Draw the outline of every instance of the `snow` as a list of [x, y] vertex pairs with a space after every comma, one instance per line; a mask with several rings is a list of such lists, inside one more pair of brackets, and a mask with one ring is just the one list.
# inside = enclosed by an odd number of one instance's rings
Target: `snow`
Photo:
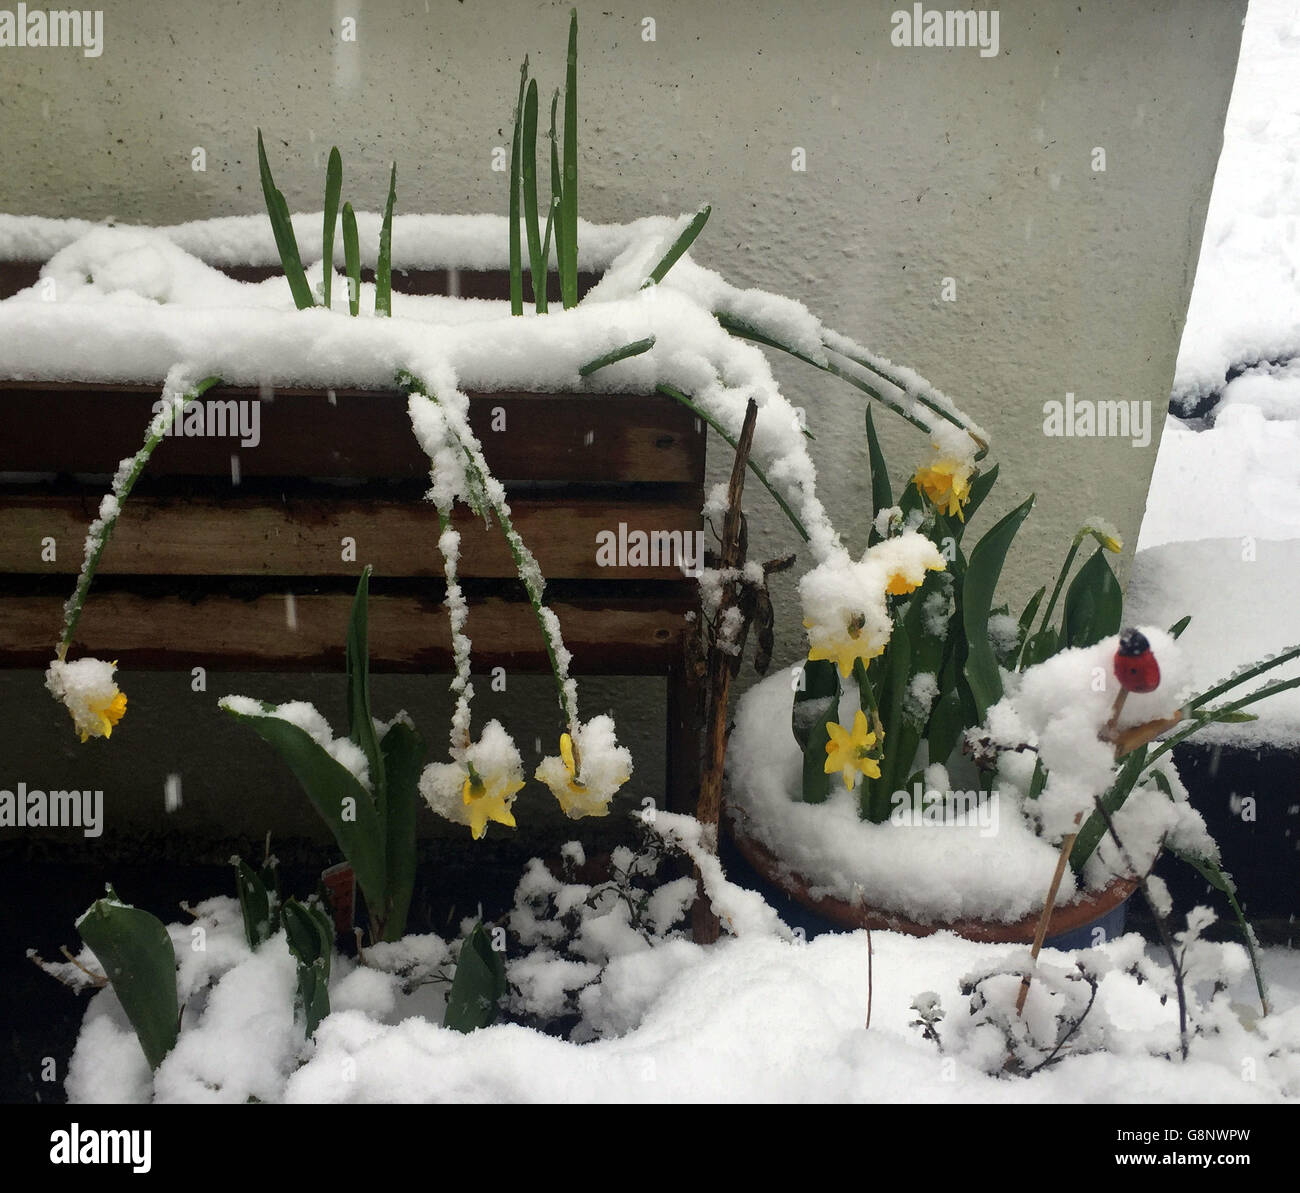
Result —
[[[1266, 950], [1264, 963], [1273, 981], [1275, 1011], [1262, 1019], [1253, 1008], [1242, 948], [1190, 940], [1192, 1035], [1188, 1062], [1177, 1061], [1177, 1016], [1167, 968], [1133, 934], [1075, 955], [1043, 950], [1031, 989], [1020, 1050], [1039, 1046], [1061, 1015], [1079, 1007], [1072, 976], [1088, 972], [1098, 982], [1098, 1000], [1066, 1058], [1028, 1078], [995, 1076], [1008, 1048], [997, 1024], [1007, 1022], [1024, 948], [973, 944], [943, 932], [921, 940], [885, 932], [830, 933], [807, 942], [757, 930], [704, 949], [676, 936], [641, 941], [639, 948], [576, 965], [529, 949], [506, 957], [522, 1006], [539, 1013], [567, 1003], [576, 986], [582, 1021], [568, 1039], [507, 1022], [465, 1035], [440, 1026], [441, 998], [426, 985], [404, 994], [387, 974], [336, 956], [331, 977], [332, 1011], [308, 1044], [293, 1016], [293, 963], [280, 935], [248, 954], [233, 899], [201, 905], [209, 940], [232, 945], [188, 996], [180, 1042], [152, 1078], [111, 989], [93, 996], [71, 1061], [66, 1086], [70, 1102], [220, 1102], [363, 1103], [827, 1102], [990, 1103], [1044, 1102], [1253, 1103], [1300, 1099], [1300, 964], [1288, 950]], [[412, 937], [379, 950], [431, 959], [428, 937]], [[913, 1027], [920, 1004], [928, 1003], [942, 1050]], [[865, 1029], [869, 946], [872, 951], [872, 1025]], [[189, 925], [172, 925], [173, 939], [188, 938]], [[1214, 995], [1210, 980], [1221, 979], [1229, 989]], [[1245, 1080], [1241, 1059], [1257, 1061]], [[547, 891], [564, 885], [547, 876]]]
[[550, 788], [569, 818], [606, 815], [609, 802], [620, 787], [631, 777], [633, 762], [630, 751], [618, 744], [613, 719], [602, 714], [574, 727], [572, 734], [574, 768], [568, 759], [558, 755], [548, 756], [537, 767], [535, 778]]
[[363, 750], [348, 737], [336, 737], [324, 716], [309, 702], [293, 701], [277, 706], [269, 706], [253, 698], [236, 695], [227, 695], [218, 700], [219, 707], [238, 715], [252, 717], [269, 717], [285, 721], [301, 729], [356, 778], [365, 789], [371, 790], [368, 760]]
[[45, 685], [52, 695], [67, 707], [83, 740], [90, 736], [111, 736], [113, 717], [107, 715], [116, 700], [123, 700], [113, 677], [117, 664], [89, 657], [69, 662], [59, 659], [52, 660], [45, 674]]
[[[0, 377], [114, 382], [157, 380], [182, 361], [193, 376], [218, 375], [233, 385], [387, 388], [400, 368], [422, 377], [440, 403], [454, 403], [458, 391], [582, 391], [581, 366], [626, 343], [654, 337], [654, 348], [599, 373], [596, 383], [603, 393], [649, 392], [664, 384], [685, 393], [734, 437], [751, 397], [759, 406], [753, 453], [807, 527], [816, 559], [836, 551], [839, 540], [815, 493], [815, 475], [792, 405], [781, 394], [764, 353], [724, 331], [714, 314], [732, 314], [818, 361], [824, 340], [890, 371], [899, 385], [879, 381], [950, 454], [972, 453], [971, 438], [929, 411], [931, 406], [954, 412], [952, 401], [917, 376], [836, 335], [796, 301], [755, 289], [740, 289], [683, 255], [660, 284], [641, 290], [641, 281], [682, 222], [655, 216], [621, 226], [584, 230], [582, 267], [605, 270], [602, 278], [576, 309], [512, 318], [507, 302], [393, 294], [392, 318], [376, 318], [363, 298], [364, 317], [349, 318], [342, 308], [344, 287], [337, 287], [335, 308], [297, 311], [283, 276], [248, 285], [224, 276], [214, 265], [265, 257], [271, 241], [268, 222], [217, 221], [168, 229], [70, 224], [62, 235], [48, 221], [30, 225], [17, 217], [0, 218], [0, 257], [42, 244], [54, 251], [36, 285], [0, 303]], [[423, 264], [434, 253], [477, 268], [502, 264], [507, 232], [501, 217], [412, 217], [395, 225], [393, 237], [402, 265]], [[443, 442], [431, 413], [412, 409], [417, 436], [434, 446]], [[308, 280], [314, 284], [323, 274], [308, 252]], [[314, 241], [308, 214], [300, 233], [304, 248]], [[456, 492], [458, 461], [445, 484]]]
[[1191, 398], [1220, 389], [1230, 367], [1292, 355], [1300, 350], [1300, 239], [1296, 232], [1300, 208], [1300, 92], [1296, 72], [1296, 45], [1300, 38], [1300, 14], [1292, 0], [1251, 0], [1243, 32], [1239, 67], [1224, 129], [1224, 144], [1208, 210], [1198, 268], [1174, 380], [1175, 398]]
[[[1136, 557], [1126, 596], [1127, 607], [1146, 619], [1168, 626], [1189, 612], [1193, 618], [1179, 640], [1191, 668], [1192, 687], [1201, 692], [1236, 671], [1243, 663], [1264, 659], [1300, 641], [1300, 601], [1281, 597], [1292, 592], [1300, 572], [1300, 540], [1257, 542], [1252, 559], [1244, 560], [1240, 538], [1208, 538], [1195, 541], [1167, 543], [1143, 551]], [[1193, 741], [1251, 747], [1265, 744], [1300, 745], [1300, 689], [1290, 689], [1243, 710], [1258, 715], [1257, 721], [1233, 724], [1210, 724], [1199, 731]], [[1234, 699], [1270, 682], [1300, 676], [1299, 659], [1276, 668], [1230, 692], [1214, 704]]]
[[842, 548], [805, 573], [798, 586], [813, 656], [836, 658], [842, 675], [847, 678], [852, 666], [851, 655], [868, 660], [883, 651], [892, 635], [893, 623], [886, 594], [909, 591], [922, 583], [928, 571], [943, 570], [946, 565], [937, 547], [928, 537], [910, 530], [868, 548], [856, 562]]
[[[1297, 169], [1300, 153], [1300, 90], [1295, 67], [1300, 14], [1292, 0], [1252, 0], [1245, 25], [1240, 61], [1173, 388], [1174, 412], [1212, 401], [1205, 418], [1187, 422], [1171, 413], [1165, 425], [1126, 596], [1128, 617], [1168, 625], [1190, 613], [1192, 621], [1182, 637], [1197, 688], [1204, 689], [1249, 662], [1273, 655], [1300, 642], [1300, 605], [1288, 597], [1300, 572], [1300, 361], [1289, 359], [1300, 352], [1300, 241], [1296, 233], [1300, 202]], [[1205, 727], [1196, 740], [1247, 747], [1270, 743], [1295, 747], [1300, 741], [1300, 696], [1293, 689], [1251, 707], [1258, 721]], [[1300, 674], [1295, 664], [1281, 667], [1235, 693]]]
[[[269, 220], [263, 215], [224, 217], [153, 229], [136, 226], [0, 214], [0, 261], [46, 260], [96, 231], [109, 227], [127, 235], [157, 231], [169, 244], [211, 266], [279, 266], [279, 260]], [[455, 215], [397, 213], [393, 219], [393, 244], [398, 247], [402, 269], [454, 268], [480, 270], [509, 268], [506, 217], [485, 214]], [[596, 271], [605, 269], [631, 244], [671, 242], [678, 222], [664, 217], [649, 217], [626, 224], [600, 225], [579, 219], [578, 269]], [[320, 264], [322, 215], [320, 211], [294, 213], [291, 218], [304, 265]], [[361, 262], [372, 267], [377, 257], [382, 213], [356, 211]], [[341, 238], [335, 237], [335, 266], [344, 266]]]
[[515, 743], [499, 721], [492, 719], [485, 725], [479, 740], [459, 750], [454, 762], [429, 764], [422, 773], [419, 788], [426, 802], [435, 813], [455, 823], [468, 825], [472, 823], [471, 808], [463, 793], [469, 777], [468, 767], [472, 766], [480, 777], [485, 789], [483, 800], [501, 801], [500, 816], [512, 824], [510, 809], [523, 782], [522, 761]]

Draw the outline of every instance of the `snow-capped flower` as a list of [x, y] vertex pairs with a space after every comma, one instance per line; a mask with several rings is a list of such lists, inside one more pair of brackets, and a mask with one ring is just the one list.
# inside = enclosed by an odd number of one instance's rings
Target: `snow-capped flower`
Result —
[[127, 698], [119, 689], [112, 677], [117, 665], [94, 658], [83, 658], [70, 663], [57, 659], [51, 662], [45, 676], [47, 689], [68, 708], [83, 743], [91, 737], [110, 737], [114, 727], [120, 722], [126, 710]]
[[928, 571], [943, 571], [946, 567], [946, 561], [933, 542], [924, 536], [915, 533], [885, 540], [868, 549], [863, 557], [864, 561], [883, 565], [888, 575], [885, 590], [888, 595], [908, 595], [922, 584]]
[[805, 620], [804, 625], [809, 631], [810, 647], [808, 657], [811, 661], [827, 660], [835, 662], [842, 677], [846, 679], [851, 675], [855, 663], [859, 658], [866, 664], [884, 652], [888, 642], [888, 636], [878, 638], [865, 629], [865, 618], [855, 618], [848, 623], [842, 633], [827, 633], [813, 622]]
[[936, 458], [928, 464], [918, 468], [912, 479], [918, 488], [940, 512], [964, 520], [963, 506], [969, 500], [972, 465], [965, 461], [939, 454], [936, 444]]
[[516, 824], [512, 811], [513, 802], [524, 784], [521, 758], [513, 741], [498, 721], [492, 720], [486, 725], [478, 742], [471, 744], [459, 761], [427, 765], [420, 778], [420, 791], [433, 811], [453, 822], [469, 826], [474, 840], [483, 838], [489, 820], [513, 828]]
[[846, 788], [852, 789], [858, 772], [868, 777], [879, 778], [881, 773], [878, 757], [873, 755], [878, 743], [878, 735], [870, 730], [868, 720], [863, 710], [859, 709], [856, 713], [852, 730], [847, 730], [835, 722], [828, 723], [827, 730], [830, 738], [825, 747], [828, 756], [824, 768], [826, 774], [841, 772]]
[[893, 622], [886, 594], [906, 594], [921, 585], [927, 572], [945, 569], [945, 558], [930, 539], [914, 530], [873, 545], [856, 561], [841, 551], [807, 573], [799, 585], [810, 646], [809, 659], [835, 661], [842, 677], [848, 678], [859, 658], [866, 664], [884, 651], [893, 633]]
[[560, 736], [560, 756], [547, 756], [538, 766], [535, 777], [549, 787], [566, 815], [572, 819], [607, 815], [609, 804], [617, 790], [629, 780], [632, 770], [631, 752], [617, 744], [614, 724], [611, 718], [601, 715], [578, 727], [572, 737], [567, 732]]

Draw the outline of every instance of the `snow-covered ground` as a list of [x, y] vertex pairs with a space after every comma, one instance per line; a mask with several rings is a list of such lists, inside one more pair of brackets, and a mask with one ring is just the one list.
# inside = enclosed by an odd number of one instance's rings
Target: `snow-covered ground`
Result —
[[[1186, 421], [1171, 415], [1161, 442], [1128, 593], [1128, 619], [1169, 624], [1190, 612], [1193, 621], [1181, 640], [1194, 662], [1197, 686], [1206, 686], [1241, 664], [1300, 642], [1300, 446], [1300, 5], [1294, 0], [1251, 0], [1239, 65], [1174, 384], [1174, 409], [1203, 415]], [[1300, 690], [1291, 690], [1255, 707], [1259, 722], [1209, 727], [1203, 738], [1244, 743], [1300, 741]], [[1292, 678], [1300, 669], [1293, 663], [1266, 678]]]
[[[535, 862], [526, 873], [508, 924], [512, 935], [508, 963], [514, 1015], [545, 1022], [574, 1007], [582, 1018], [564, 1036], [515, 1021], [462, 1034], [439, 1025], [451, 961], [447, 943], [430, 935], [369, 949], [368, 966], [336, 957], [330, 982], [332, 1011], [309, 1042], [293, 1009], [294, 963], [280, 933], [250, 953], [235, 900], [214, 899], [193, 908], [194, 921], [171, 925], [184, 1010], [180, 1040], [152, 1075], [111, 988], [93, 996], [65, 1084], [72, 1102], [563, 1102], [712, 1101], [919, 1102], [1261, 1102], [1300, 1098], [1300, 953], [1267, 949], [1264, 967], [1274, 986], [1272, 1014], [1260, 1019], [1243, 947], [1196, 942], [1188, 946], [1192, 1034], [1187, 1062], [1179, 1061], [1177, 1017], [1168, 970], [1153, 964], [1136, 934], [1072, 956], [1045, 949], [1022, 1022], [1011, 1009], [1019, 981], [1006, 967], [1024, 963], [1027, 947], [976, 945], [945, 932], [920, 940], [888, 932], [827, 934], [808, 941], [756, 910], [753, 894], [714, 881], [713, 894], [737, 933], [706, 949], [667, 929], [690, 900], [690, 878], [662, 886], [636, 928], [622, 896], [554, 880]], [[1081, 1016], [1095, 982], [1096, 997], [1062, 1058], [1027, 1076], [998, 1076], [1010, 1050], [1000, 1021], [1026, 1033], [1016, 1044], [1025, 1071], [1047, 1059], [1064, 1025]], [[932, 1039], [922, 1035], [917, 1007], [934, 1019]], [[967, 976], [978, 985], [982, 1003], [958, 989]], [[196, 924], [205, 930], [205, 950], [192, 949]]]

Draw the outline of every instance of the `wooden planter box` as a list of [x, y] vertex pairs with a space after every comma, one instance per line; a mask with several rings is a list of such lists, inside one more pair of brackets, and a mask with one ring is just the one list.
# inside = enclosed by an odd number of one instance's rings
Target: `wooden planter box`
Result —
[[[451, 672], [452, 662], [436, 513], [425, 500], [430, 464], [413, 437], [403, 396], [395, 392], [277, 390], [273, 394], [229, 387], [210, 390], [204, 400], [260, 400], [260, 444], [241, 448], [238, 437], [170, 437], [158, 447], [106, 549], [72, 652], [117, 660], [123, 669], [342, 670], [344, 630], [357, 577], [364, 564], [373, 564], [370, 627], [372, 662], [377, 671]], [[661, 395], [496, 393], [471, 396], [470, 420], [493, 472], [507, 487], [517, 529], [538, 559], [577, 674], [664, 675], [668, 681], [668, 800], [675, 809], [693, 807], [699, 762], [699, 713], [694, 669], [687, 662], [689, 613], [697, 607], [697, 585], [676, 566], [600, 566], [596, 535], [602, 531], [699, 531], [704, 494], [705, 430], [688, 410]], [[0, 475], [0, 501], [0, 666], [46, 667], [83, 554], [85, 532], [119, 460], [137, 451], [162, 384], [108, 385], [0, 381]], [[469, 600], [475, 669], [547, 670], [544, 644], [498, 527], [488, 529], [462, 509], [455, 522], [463, 537], [459, 572]], [[470, 292], [495, 294], [508, 281], [504, 274], [466, 275]], [[0, 268], [0, 286], [30, 285], [39, 266]], [[428, 271], [409, 280], [432, 292], [459, 280]], [[42, 542], [56, 542], [55, 561], [42, 560]], [[355, 539], [355, 558], [344, 559], [343, 539]]]

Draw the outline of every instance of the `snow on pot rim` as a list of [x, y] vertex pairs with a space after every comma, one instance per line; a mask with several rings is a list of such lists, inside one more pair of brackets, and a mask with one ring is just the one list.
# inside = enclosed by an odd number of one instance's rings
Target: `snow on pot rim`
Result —
[[[734, 825], [801, 877], [813, 899], [826, 897], [894, 912], [909, 920], [937, 924], [965, 919], [1016, 921], [1039, 910], [1056, 864], [1059, 848], [1038, 836], [1010, 797], [981, 809], [986, 821], [942, 826], [875, 824], [860, 819], [858, 797], [837, 781], [824, 804], [808, 804], [798, 800], [802, 758], [789, 726], [793, 695], [789, 671], [783, 669], [752, 688], [739, 703], [728, 755], [728, 806]], [[1066, 872], [1059, 899], [1066, 903], [1078, 894], [1074, 874]]]

